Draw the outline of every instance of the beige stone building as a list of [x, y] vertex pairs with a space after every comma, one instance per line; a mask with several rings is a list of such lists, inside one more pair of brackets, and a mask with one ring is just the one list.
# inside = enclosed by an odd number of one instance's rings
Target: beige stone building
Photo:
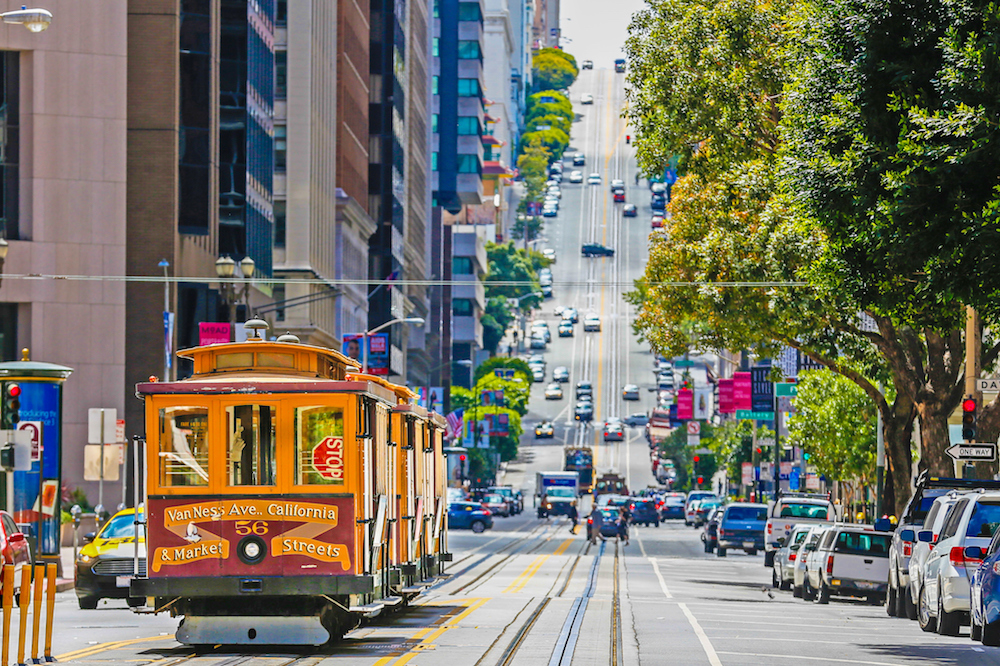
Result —
[[[75, 370], [65, 384], [63, 411], [63, 482], [83, 487], [96, 503], [96, 484], [81, 483], [88, 407], [114, 407], [122, 414], [125, 406], [125, 283], [118, 281], [15, 279], [16, 274], [118, 276], [126, 273], [126, 162], [127, 4], [125, 0], [50, 0], [43, 5], [55, 16], [49, 30], [33, 34], [21, 26], [0, 24], [0, 102], [2, 181], [0, 190], [0, 234], [10, 243], [0, 282], [0, 360], [14, 360], [22, 346], [30, 348], [32, 360], [68, 365]], [[119, 500], [110, 488], [104, 502], [112, 508]]]

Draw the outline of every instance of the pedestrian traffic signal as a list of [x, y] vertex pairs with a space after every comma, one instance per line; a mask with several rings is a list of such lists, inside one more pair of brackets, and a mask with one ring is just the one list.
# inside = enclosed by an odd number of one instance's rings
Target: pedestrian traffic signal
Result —
[[630, 135], [626, 135], [626, 144], [629, 144], [630, 142]]
[[978, 403], [975, 398], [970, 397], [963, 400], [962, 407], [963, 412], [962, 419], [962, 436], [965, 441], [975, 441], [977, 436], [977, 415]]
[[0, 428], [5, 429], [15, 429], [20, 421], [20, 403], [21, 387], [16, 383], [5, 383], [2, 388], [2, 406], [0, 406]]
[[0, 470], [9, 471], [13, 471], [15, 466], [15, 452], [13, 444], [8, 443], [6, 444], [0, 445]]

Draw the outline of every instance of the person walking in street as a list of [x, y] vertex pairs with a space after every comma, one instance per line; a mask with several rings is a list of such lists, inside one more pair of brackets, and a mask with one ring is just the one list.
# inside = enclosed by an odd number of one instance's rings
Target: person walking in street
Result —
[[576, 532], [579, 520], [579, 516], [577, 508], [575, 503], [571, 503], [567, 513], [567, 515], [571, 521], [572, 524], [570, 530], [571, 534], [575, 534]]
[[629, 523], [631, 515], [627, 508], [623, 506], [620, 511], [618, 523], [618, 535], [619, 539], [624, 541], [624, 545], [629, 545]]
[[601, 529], [603, 525], [604, 519], [602, 512], [595, 505], [590, 516], [592, 522], [590, 532], [590, 540], [592, 544], [596, 544], [598, 536], [603, 539], [601, 535]]

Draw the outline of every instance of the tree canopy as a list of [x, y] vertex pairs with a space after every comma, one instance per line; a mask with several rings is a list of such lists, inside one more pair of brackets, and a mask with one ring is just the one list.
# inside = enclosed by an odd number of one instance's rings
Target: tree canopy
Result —
[[533, 85], [536, 90], [561, 90], [567, 88], [573, 84], [579, 72], [575, 60], [571, 55], [560, 49], [545, 48], [538, 51], [532, 59], [533, 74], [532, 72]]

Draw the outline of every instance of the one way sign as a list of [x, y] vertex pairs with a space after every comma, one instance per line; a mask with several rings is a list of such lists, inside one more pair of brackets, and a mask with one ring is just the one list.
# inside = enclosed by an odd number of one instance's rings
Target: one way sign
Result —
[[947, 449], [946, 452], [952, 458], [959, 461], [992, 461], [996, 459], [997, 453], [997, 445], [994, 443], [975, 443], [973, 444], [956, 444]]

